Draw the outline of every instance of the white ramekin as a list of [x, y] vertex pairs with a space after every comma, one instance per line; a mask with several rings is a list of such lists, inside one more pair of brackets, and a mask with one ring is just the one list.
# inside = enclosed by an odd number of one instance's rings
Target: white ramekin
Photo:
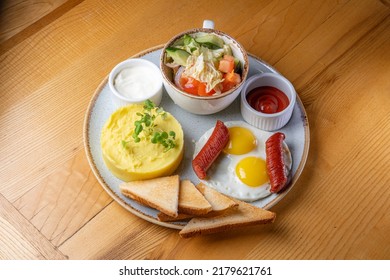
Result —
[[[117, 107], [125, 106], [129, 104], [141, 104], [148, 99], [154, 102], [157, 107], [161, 102], [163, 91], [163, 86], [162, 81], [161, 72], [158, 66], [151, 62], [147, 60], [139, 58], [131, 58], [120, 63], [115, 66], [110, 73], [108, 79], [108, 83], [110, 90], [112, 94], [114, 105]], [[148, 69], [148, 73], [152, 78], [150, 82], [152, 83], [152, 90], [143, 96], [141, 97], [130, 98], [123, 95], [116, 89], [115, 84], [115, 78], [123, 69], [131, 67], [145, 67]]]
[[[241, 92], [241, 113], [244, 120], [248, 123], [262, 130], [269, 131], [274, 131], [279, 129], [286, 125], [290, 119], [292, 115], [296, 100], [296, 92], [291, 82], [279, 74], [273, 73], [262, 73], [251, 76], [246, 81]], [[246, 98], [247, 94], [253, 89], [262, 86], [271, 86], [277, 88], [287, 95], [289, 102], [287, 108], [280, 112], [272, 114], [261, 113], [250, 106]]]

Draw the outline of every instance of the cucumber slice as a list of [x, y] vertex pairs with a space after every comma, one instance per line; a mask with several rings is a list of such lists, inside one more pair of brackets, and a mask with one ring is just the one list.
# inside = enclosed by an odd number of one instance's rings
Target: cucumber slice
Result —
[[194, 38], [186, 34], [182, 37], [183, 39], [183, 43], [185, 50], [191, 53], [198, 49], [200, 45], [196, 42]]
[[241, 62], [239, 59], [235, 58], [234, 59], [234, 63], [235, 67], [234, 68], [234, 72], [237, 73], [241, 75], [242, 71]]
[[184, 50], [178, 48], [172, 47], [167, 47], [166, 50], [167, 56], [172, 58], [174, 62], [182, 66], [186, 66], [187, 64], [187, 60], [190, 55], [189, 53]]
[[195, 41], [211, 49], [223, 48], [224, 44], [224, 42], [221, 38], [216, 35], [212, 34], [203, 34], [205, 35], [201, 35], [195, 38]]
[[171, 46], [173, 47], [182, 46], [184, 45], [184, 37], [181, 37], [175, 41]]

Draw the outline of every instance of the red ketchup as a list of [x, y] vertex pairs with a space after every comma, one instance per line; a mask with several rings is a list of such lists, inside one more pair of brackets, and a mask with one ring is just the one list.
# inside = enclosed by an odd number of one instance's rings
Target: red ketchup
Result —
[[251, 107], [260, 112], [270, 114], [277, 113], [282, 111], [287, 108], [289, 104], [289, 100], [285, 93], [274, 87], [270, 86], [261, 86], [251, 90], [246, 97], [248, 102]]

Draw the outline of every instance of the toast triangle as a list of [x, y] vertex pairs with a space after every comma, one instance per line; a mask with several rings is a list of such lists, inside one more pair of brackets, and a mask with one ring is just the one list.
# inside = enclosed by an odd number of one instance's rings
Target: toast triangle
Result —
[[168, 215], [173, 217], [177, 217], [178, 213], [179, 188], [180, 184], [180, 180], [178, 175], [169, 176], [146, 180], [140, 181], [135, 181], [123, 183], [119, 186], [121, 191], [124, 195], [141, 203], [148, 206], [156, 209]]
[[197, 216], [206, 214], [212, 210], [212, 206], [210, 204], [199, 190], [195, 186], [190, 180], [183, 180], [180, 184], [179, 199], [179, 203], [178, 208], [180, 213]]
[[231, 229], [260, 224], [272, 223], [276, 217], [275, 213], [262, 209], [242, 201], [235, 200], [238, 204], [237, 208], [216, 217], [196, 217], [191, 219], [187, 224], [179, 233], [181, 237], [186, 238], [193, 237], [199, 235], [209, 234], [226, 231]]
[[194, 217], [193, 215], [185, 214], [179, 212], [178, 215], [179, 216], [174, 217], [164, 214], [166, 213], [160, 212], [157, 215], [157, 219], [162, 222], [175, 222], [179, 221], [188, 220]]
[[238, 203], [232, 199], [221, 193], [209, 187], [202, 183], [199, 183], [196, 187], [204, 196], [209, 203], [211, 204], [212, 208], [212, 212], [209, 213], [213, 215], [218, 215], [223, 213], [227, 210], [238, 206]]
[[[158, 219], [161, 221], [175, 221], [186, 220], [192, 218], [196, 216], [207, 217], [212, 217], [223, 214], [233, 208], [238, 207], [238, 203], [230, 198], [207, 186], [200, 182], [196, 187], [199, 192], [209, 204], [211, 207], [211, 211], [203, 214], [189, 214], [181, 212], [180, 203], [180, 198], [179, 200], [179, 215], [176, 217], [172, 217], [167, 215], [163, 213], [158, 213]], [[187, 184], [192, 184], [191, 182]]]

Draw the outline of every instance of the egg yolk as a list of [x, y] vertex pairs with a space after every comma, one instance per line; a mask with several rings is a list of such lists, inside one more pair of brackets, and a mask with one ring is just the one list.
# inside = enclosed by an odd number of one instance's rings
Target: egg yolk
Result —
[[257, 157], [246, 157], [238, 162], [235, 169], [237, 177], [246, 185], [252, 187], [256, 187], [264, 184], [270, 180], [266, 171], [266, 163], [264, 159]]
[[237, 155], [241, 155], [249, 152], [255, 148], [256, 146], [256, 139], [252, 132], [249, 130], [245, 128], [241, 127], [230, 127], [229, 129], [229, 133], [230, 139], [224, 150], [225, 153], [230, 154]]

